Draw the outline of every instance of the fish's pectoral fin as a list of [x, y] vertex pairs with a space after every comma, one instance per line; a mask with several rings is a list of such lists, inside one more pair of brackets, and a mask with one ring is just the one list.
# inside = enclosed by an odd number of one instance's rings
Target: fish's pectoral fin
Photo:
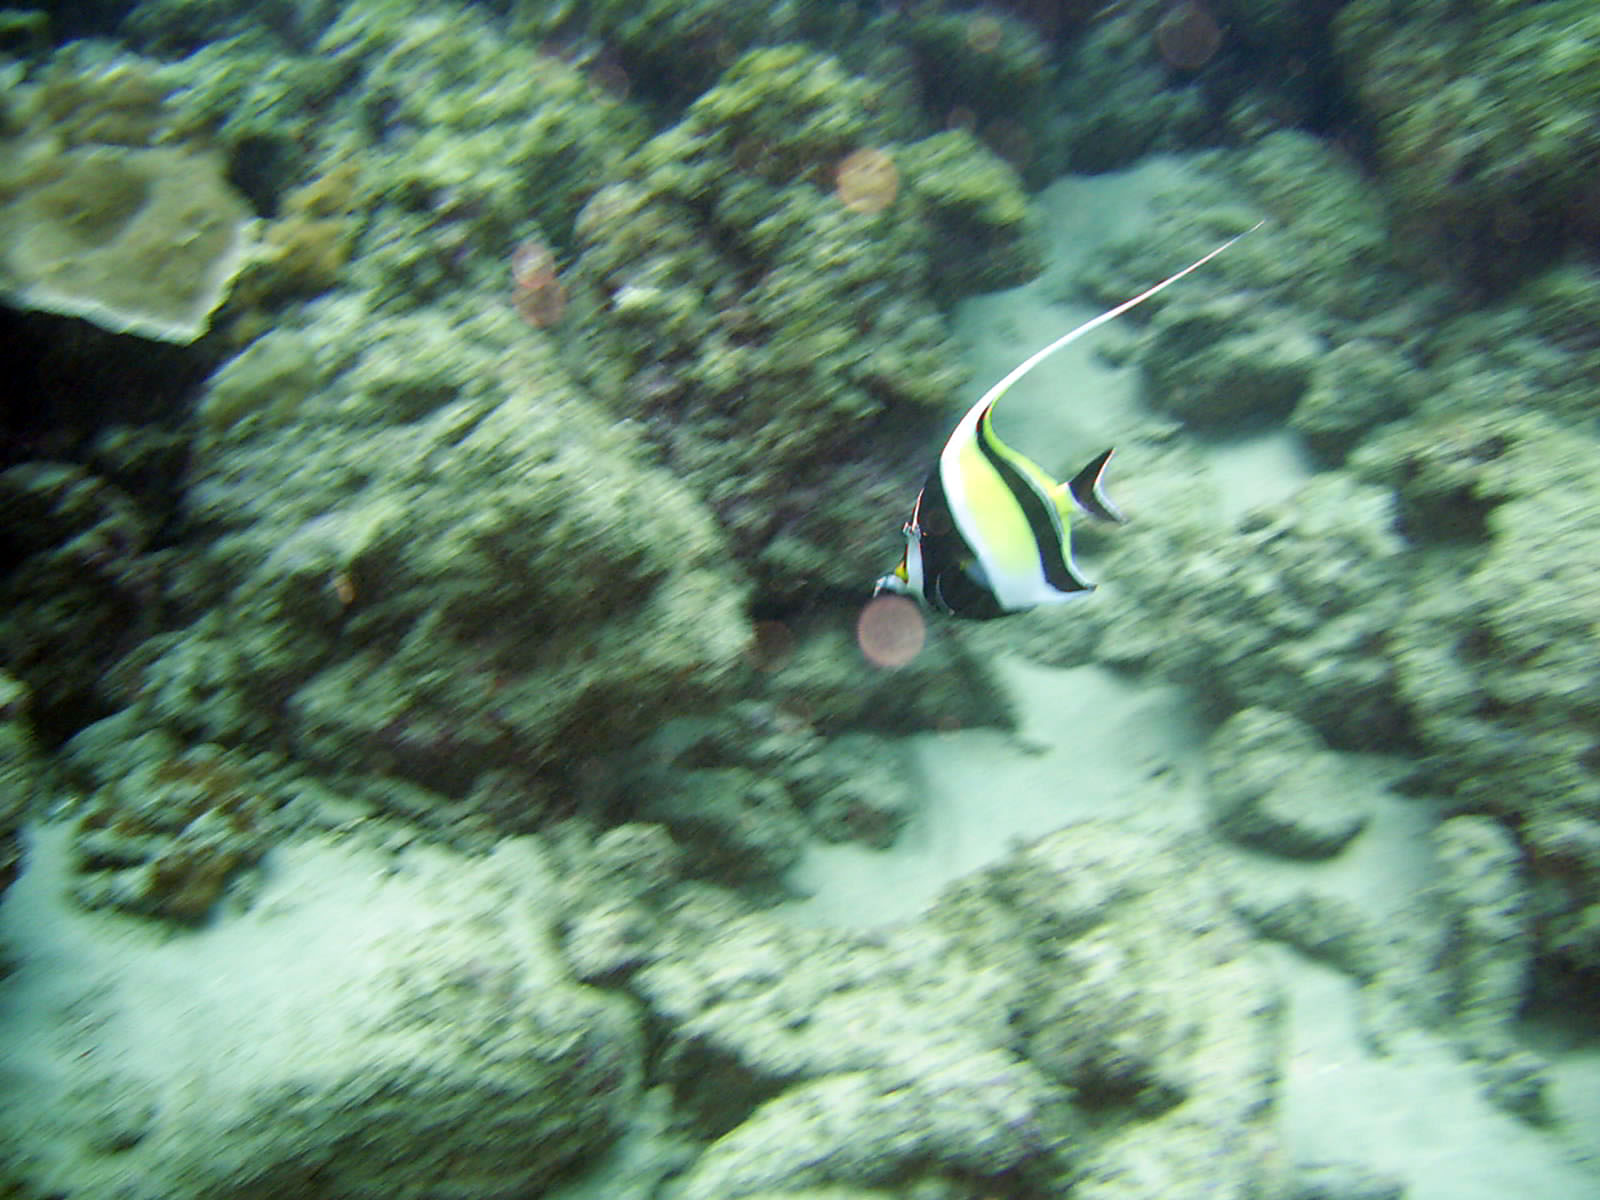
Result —
[[1115, 449], [1107, 449], [1086, 465], [1065, 487], [1078, 507], [1091, 516], [1101, 520], [1116, 523], [1125, 523], [1126, 519], [1105, 493], [1102, 484], [1103, 473]]

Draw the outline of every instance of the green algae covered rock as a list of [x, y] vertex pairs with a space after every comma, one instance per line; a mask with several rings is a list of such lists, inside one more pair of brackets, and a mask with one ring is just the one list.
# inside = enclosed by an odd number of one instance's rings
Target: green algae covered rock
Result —
[[48, 946], [56, 953], [31, 981], [63, 999], [25, 1053], [31, 1103], [0, 1112], [0, 1153], [24, 1195], [121, 1196], [170, 1200], [255, 1200], [312, 1194], [334, 1200], [426, 1195], [511, 1200], [549, 1192], [563, 1172], [603, 1152], [629, 1124], [640, 1101], [644, 1046], [637, 1013], [624, 998], [575, 983], [556, 949], [552, 918], [557, 883], [535, 844], [507, 839], [490, 855], [472, 856], [417, 846], [401, 851], [362, 834], [310, 837], [279, 850], [256, 912], [164, 941], [130, 936], [125, 926], [48, 903], [48, 892], [64, 883], [62, 830], [45, 830], [33, 895], [27, 957], [36, 964]]
[[1096, 618], [1105, 624], [1097, 654], [1112, 664], [1151, 666], [1170, 676], [1199, 686], [1220, 717], [1253, 705], [1298, 718], [1334, 746], [1391, 745], [1403, 730], [1394, 663], [1385, 639], [1407, 604], [1400, 577], [1403, 544], [1393, 530], [1393, 502], [1385, 489], [1356, 485], [1343, 475], [1314, 476], [1291, 500], [1252, 511], [1229, 533], [1200, 529], [1145, 530], [1120, 541], [1104, 573], [1122, 584], [1114, 595], [1109, 588]]
[[1304, 133], [1279, 130], [1243, 151], [1198, 154], [1174, 170], [1154, 201], [1163, 218], [1146, 236], [1115, 244], [1082, 275], [1086, 291], [1109, 308], [1238, 234], [1246, 235], [1192, 278], [1129, 315], [1127, 329], [1145, 328], [1127, 355], [1138, 365], [1147, 401], [1199, 430], [1219, 435], [1288, 418], [1316, 455], [1337, 462], [1368, 434], [1420, 406], [1424, 398], [1417, 330], [1441, 327], [1447, 299], [1438, 289], [1418, 286], [1398, 265], [1383, 211], [1352, 162], [1334, 148]]
[[1286, 857], [1321, 860], [1339, 853], [1364, 828], [1368, 818], [1363, 806], [1349, 797], [1349, 782], [1338, 757], [1328, 752], [1312, 730], [1292, 718], [1264, 709], [1250, 707], [1229, 717], [1207, 744], [1208, 778], [1213, 821], [1220, 832], [1234, 841]]
[[975, 130], [1035, 186], [1043, 186], [1060, 170], [1061, 162], [1050, 90], [1053, 81], [1056, 51], [1044, 26], [1062, 17], [1030, 13], [1025, 17], [996, 7], [920, 9], [887, 24], [886, 34], [907, 46], [915, 68], [920, 104], [934, 125]]
[[1138, 2], [1099, 13], [1067, 46], [1055, 91], [1055, 108], [1064, 115], [1060, 136], [1065, 148], [1065, 166], [1074, 171], [1099, 172], [1126, 166], [1144, 154], [1192, 146], [1204, 140], [1214, 120], [1204, 95], [1192, 80], [1177, 78], [1161, 57], [1154, 31], [1169, 6]]
[[514, 244], [536, 228], [563, 245], [576, 213], [603, 181], [615, 177], [625, 156], [643, 140], [647, 128], [634, 109], [609, 96], [579, 70], [556, 57], [510, 40], [486, 21], [451, 10], [414, 12], [397, 21], [379, 9], [351, 6], [322, 39], [363, 72], [362, 109], [373, 141], [365, 164], [371, 178], [382, 181], [384, 197], [373, 213], [371, 268], [382, 276], [382, 296], [401, 306], [485, 280], [470, 276], [476, 268], [503, 274]]
[[1175, 301], [1154, 317], [1149, 339], [1140, 355], [1143, 384], [1153, 403], [1190, 425], [1204, 429], [1238, 431], [1288, 416], [1308, 393], [1323, 347], [1291, 314], [1261, 303], [1234, 296], [1193, 301]]
[[[503, 309], [453, 325], [436, 313], [367, 321], [358, 342], [343, 340], [340, 325], [308, 327], [299, 341], [326, 353], [335, 339], [344, 366], [294, 404], [214, 429], [201, 444], [192, 489], [195, 517], [215, 534], [203, 571], [228, 599], [192, 626], [147, 643], [135, 668], [137, 705], [145, 720], [223, 744], [286, 736], [294, 752], [338, 772], [385, 772], [458, 796], [496, 772], [524, 781], [632, 740], [666, 715], [684, 713], [714, 697], [744, 646], [743, 588], [711, 519], [675, 480], [644, 462], [636, 439], [608, 425], [567, 383], [544, 342]], [[538, 804], [529, 803], [516, 822], [536, 820]], [[217, 387], [246, 371], [221, 371]]]
[[1491, 279], [1516, 278], [1552, 239], [1550, 232], [1592, 202], [1593, 163], [1600, 150], [1600, 11], [1585, 0], [1529, 4], [1422, 5], [1385, 0], [1353, 0], [1334, 19], [1335, 48], [1348, 85], [1374, 129], [1380, 166], [1398, 206], [1425, 242], [1454, 237], [1452, 261]]
[[1268, 293], [1280, 307], [1295, 311], [1302, 322], [1318, 335], [1352, 324], [1384, 325], [1404, 317], [1410, 305], [1430, 296], [1401, 265], [1392, 246], [1385, 212], [1353, 161], [1325, 141], [1299, 131], [1277, 131], [1240, 152], [1205, 152], [1186, 159], [1152, 201], [1163, 220], [1145, 237], [1115, 246], [1083, 275], [1086, 289], [1105, 305], [1115, 304], [1198, 257], [1226, 238], [1262, 224], [1175, 292], [1157, 298], [1142, 311], [1152, 312], [1199, 292], [1244, 291], [1248, 294]]
[[8, 674], [0, 673], [0, 896], [20, 871], [23, 855], [20, 832], [23, 821], [29, 815], [43, 782], [43, 763], [27, 724], [28, 690], [24, 684]]
[[1363, 469], [1394, 480], [1408, 514], [1406, 525], [1437, 548], [1390, 636], [1400, 688], [1417, 734], [1430, 753], [1429, 770], [1465, 804], [1512, 820], [1539, 876], [1539, 951], [1547, 960], [1593, 970], [1600, 962], [1600, 761], [1593, 728], [1594, 697], [1593, 642], [1600, 620], [1600, 495], [1592, 468], [1600, 448], [1593, 438], [1528, 413], [1490, 412], [1418, 423], [1377, 443], [1364, 457]]
[[542, 0], [512, 0], [512, 28], [532, 38], [573, 39], [578, 32], [612, 49], [604, 68], [619, 84], [676, 101], [690, 98], [708, 86], [729, 63], [754, 47], [803, 39], [810, 30], [824, 35], [831, 29], [855, 24], [849, 10], [828, 10], [824, 16], [802, 4], [771, 4], [761, 0], [587, 0], [582, 4], [550, 4]]
[[1015, 280], [1030, 268], [1027, 208], [1013, 174], [965, 136], [905, 144], [909, 131], [879, 83], [849, 75], [835, 60], [794, 45], [747, 54], [690, 106], [683, 120], [646, 143], [629, 163], [629, 178], [599, 191], [576, 219], [569, 340], [584, 380], [618, 415], [639, 421], [672, 470], [709, 504], [762, 588], [781, 600], [826, 586], [855, 587], [882, 568], [882, 512], [898, 509], [914, 479], [869, 436], [886, 422], [930, 430], [963, 378], [933, 297], [946, 261], [952, 286]]
[[1041, 265], [1032, 235], [1027, 200], [1012, 169], [969, 134], [954, 130], [909, 143], [901, 153], [902, 171], [908, 189], [923, 204], [924, 218], [933, 233], [933, 281], [941, 294], [952, 297], [1013, 286], [1036, 275]]
[[1289, 426], [1304, 439], [1309, 449], [1326, 459], [1337, 459], [1374, 430], [1420, 405], [1426, 386], [1414, 363], [1403, 353], [1380, 338], [1353, 338], [1329, 349], [1318, 361], [1290, 416]]
[[636, 901], [632, 918], [649, 931], [615, 976], [644, 1006], [660, 1037], [659, 1076], [673, 1088], [680, 1114], [705, 1143], [682, 1177], [682, 1195], [702, 1200], [887, 1186], [893, 1195], [972, 1195], [1003, 1185], [1056, 1195], [1077, 1179], [1141, 1177], [1162, 1194], [1248, 1192], [1269, 1143], [1276, 1017], [1267, 982], [1239, 926], [1204, 886], [1190, 853], [1159, 840], [1086, 822], [1036, 842], [952, 886], [923, 919], [866, 933], [798, 928], [699, 885]]

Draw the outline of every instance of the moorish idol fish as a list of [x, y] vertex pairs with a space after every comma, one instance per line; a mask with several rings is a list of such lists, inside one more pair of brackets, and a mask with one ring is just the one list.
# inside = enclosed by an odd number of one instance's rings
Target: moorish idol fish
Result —
[[1121, 523], [1124, 519], [1102, 490], [1101, 479], [1113, 450], [1102, 451], [1066, 484], [1057, 483], [1040, 467], [1002, 442], [992, 428], [993, 407], [1010, 388], [1052, 354], [1150, 298], [1223, 252], [1246, 234], [1240, 234], [1140, 294], [1091, 319], [1029, 356], [986, 392], [963, 416], [929, 473], [903, 531], [907, 545], [898, 567], [877, 581], [875, 594], [890, 591], [919, 598], [934, 610], [965, 618], [990, 619], [1072, 599], [1094, 589], [1077, 570], [1070, 551], [1069, 514], [1074, 505], [1096, 519]]

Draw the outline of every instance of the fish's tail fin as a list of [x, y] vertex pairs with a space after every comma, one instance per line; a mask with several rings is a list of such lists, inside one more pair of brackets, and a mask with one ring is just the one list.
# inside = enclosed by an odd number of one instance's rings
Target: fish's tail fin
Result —
[[1086, 513], [1100, 520], [1115, 523], [1126, 523], [1126, 518], [1104, 492], [1102, 484], [1104, 471], [1114, 453], [1114, 449], [1107, 449], [1088, 463], [1066, 486], [1073, 501]]

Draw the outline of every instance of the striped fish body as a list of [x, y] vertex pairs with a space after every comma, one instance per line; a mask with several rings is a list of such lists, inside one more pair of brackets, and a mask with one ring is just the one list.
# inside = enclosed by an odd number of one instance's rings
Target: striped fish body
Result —
[[1068, 485], [1057, 484], [1036, 464], [1004, 444], [991, 427], [990, 408], [972, 411], [953, 435], [927, 479], [905, 531], [907, 550], [895, 572], [880, 582], [880, 588], [915, 595], [935, 611], [970, 619], [990, 619], [1048, 604], [1064, 602], [1093, 590], [1072, 561], [1069, 514], [1074, 506], [1107, 520], [1121, 520], [1098, 486], [1111, 450], [1099, 455]]
[[930, 472], [904, 530], [906, 549], [897, 568], [877, 581], [877, 589], [914, 596], [935, 610], [960, 617], [990, 619], [1072, 599], [1093, 590], [1072, 561], [1069, 518], [1074, 507], [1101, 520], [1123, 520], [1101, 489], [1101, 477], [1113, 451], [1102, 452], [1067, 484], [1057, 483], [1034, 462], [1004, 444], [992, 428], [992, 413], [997, 402], [1018, 380], [1060, 349], [1162, 291], [1232, 245], [1242, 233], [1142, 293], [1089, 320], [1028, 357], [985, 393], [963, 416]]

